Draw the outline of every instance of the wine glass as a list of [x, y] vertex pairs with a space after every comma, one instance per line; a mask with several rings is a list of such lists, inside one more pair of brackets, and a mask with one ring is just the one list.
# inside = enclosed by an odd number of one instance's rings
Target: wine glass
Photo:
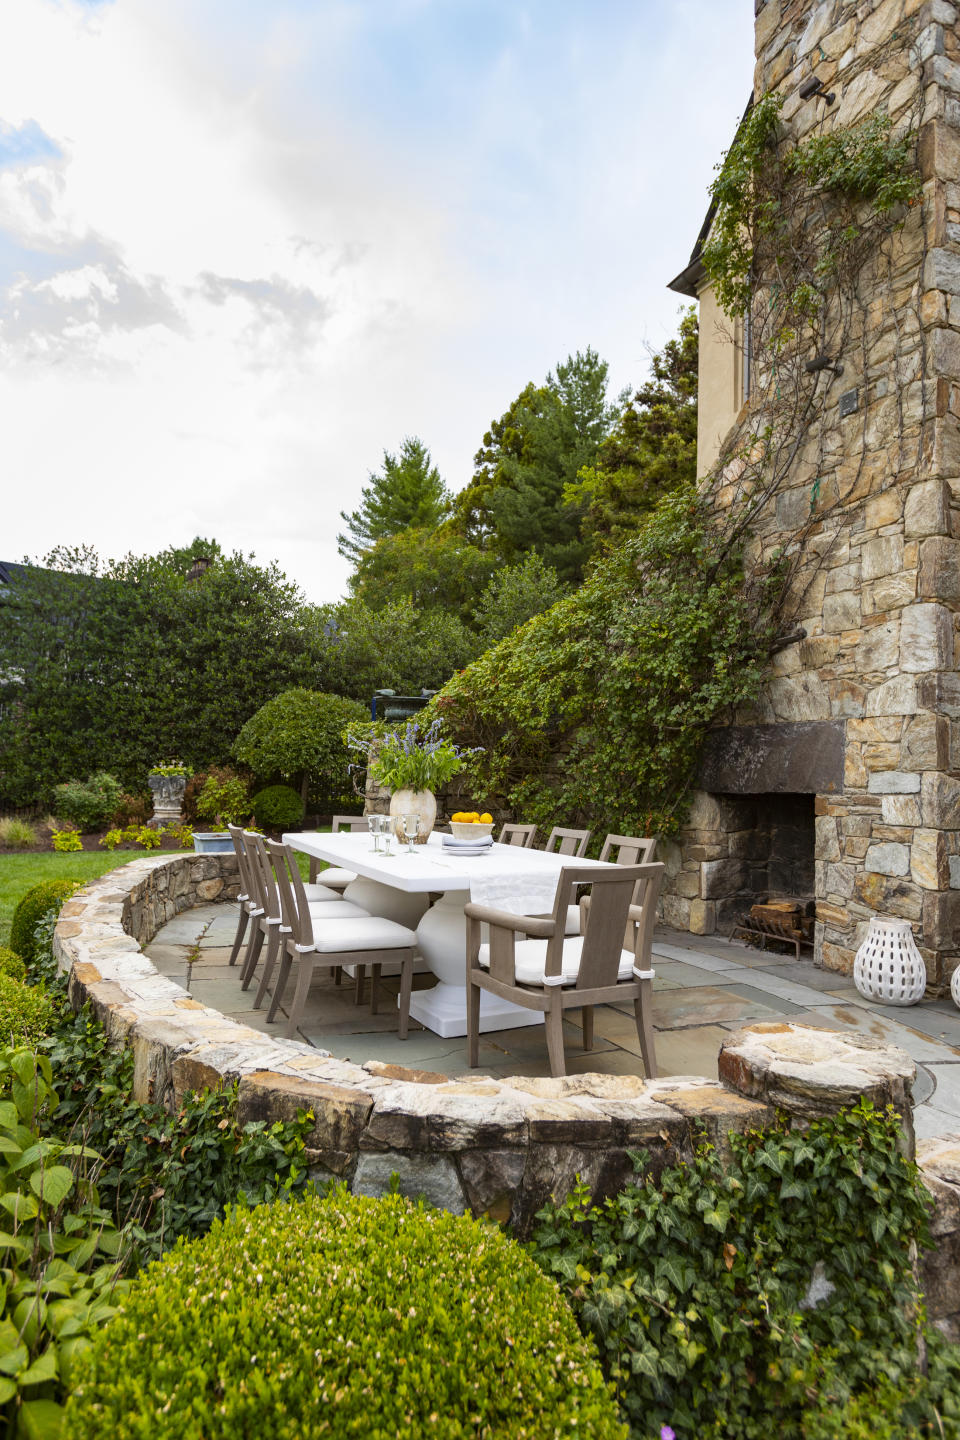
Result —
[[378, 814], [370, 814], [367, 818], [368, 829], [373, 839], [373, 853], [379, 853], [379, 839], [381, 832], [381, 828], [382, 816]]
[[383, 840], [383, 849], [381, 853], [385, 856], [392, 856], [391, 845], [391, 841], [393, 834], [393, 816], [381, 816], [381, 833]]
[[420, 812], [408, 812], [401, 815], [401, 824], [404, 836], [407, 841], [409, 854], [415, 854], [415, 841], [420, 829]]

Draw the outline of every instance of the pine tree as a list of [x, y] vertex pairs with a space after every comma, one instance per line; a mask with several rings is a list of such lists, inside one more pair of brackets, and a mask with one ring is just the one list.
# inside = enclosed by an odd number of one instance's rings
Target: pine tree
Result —
[[409, 528], [435, 528], [446, 516], [450, 507], [450, 495], [423, 442], [417, 436], [403, 439], [398, 456], [385, 450], [382, 471], [369, 473], [360, 506], [351, 513], [341, 512], [341, 519], [346, 522], [347, 532], [337, 537], [339, 553], [354, 564], [379, 540], [396, 535]]

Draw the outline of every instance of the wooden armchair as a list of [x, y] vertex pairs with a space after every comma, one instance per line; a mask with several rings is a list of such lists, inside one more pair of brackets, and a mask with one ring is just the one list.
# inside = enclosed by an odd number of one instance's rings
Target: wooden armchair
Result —
[[[565, 1075], [563, 1016], [568, 1009], [581, 1009], [585, 1051], [593, 1047], [593, 1006], [632, 999], [646, 1077], [657, 1077], [652, 1020], [652, 943], [657, 901], [664, 871], [663, 864], [595, 866], [570, 866], [562, 870], [551, 917], [520, 916], [472, 903], [466, 904], [468, 1064], [478, 1065], [480, 996], [483, 989], [520, 1006], [543, 1012], [551, 1075]], [[564, 935], [566, 914], [578, 886], [589, 883], [592, 887], [590, 903], [583, 906], [583, 933], [575, 936]], [[482, 943], [481, 926], [489, 925], [489, 944]]]

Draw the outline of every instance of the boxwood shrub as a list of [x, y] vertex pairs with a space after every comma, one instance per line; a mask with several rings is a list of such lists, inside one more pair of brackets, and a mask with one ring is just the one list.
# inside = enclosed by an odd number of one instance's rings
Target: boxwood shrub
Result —
[[0, 974], [11, 976], [14, 980], [24, 980], [26, 976], [26, 965], [22, 957], [11, 948], [0, 946]]
[[53, 880], [42, 882], [26, 891], [17, 905], [12, 918], [10, 936], [10, 948], [18, 954], [29, 967], [36, 953], [36, 926], [49, 910], [58, 910], [66, 898], [76, 890], [80, 882], [69, 880]]
[[47, 1035], [54, 1022], [54, 1006], [45, 989], [40, 986], [29, 986], [7, 974], [0, 973], [0, 1047], [34, 1046]]
[[265, 787], [252, 797], [250, 804], [258, 825], [268, 830], [277, 831], [288, 830], [302, 823], [305, 808], [301, 796], [292, 787], [279, 784]]
[[232, 1212], [201, 1239], [184, 1243], [136, 1277], [119, 1315], [105, 1327], [79, 1368], [79, 1383], [69, 1404], [66, 1429], [73, 1440], [317, 1440], [321, 1437], [373, 1440], [571, 1440], [627, 1440], [591, 1343], [581, 1335], [558, 1289], [508, 1237], [484, 1223], [422, 1208], [395, 1194], [381, 1200], [352, 1196], [342, 1187], [329, 1196]]

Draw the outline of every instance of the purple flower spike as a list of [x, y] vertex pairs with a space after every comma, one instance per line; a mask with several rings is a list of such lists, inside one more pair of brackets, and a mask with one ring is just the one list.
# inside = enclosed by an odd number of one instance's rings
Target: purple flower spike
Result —
[[668, 1425], [662, 1425], [660, 1433], [660, 1440], [676, 1440], [676, 1436], [672, 1427]]

